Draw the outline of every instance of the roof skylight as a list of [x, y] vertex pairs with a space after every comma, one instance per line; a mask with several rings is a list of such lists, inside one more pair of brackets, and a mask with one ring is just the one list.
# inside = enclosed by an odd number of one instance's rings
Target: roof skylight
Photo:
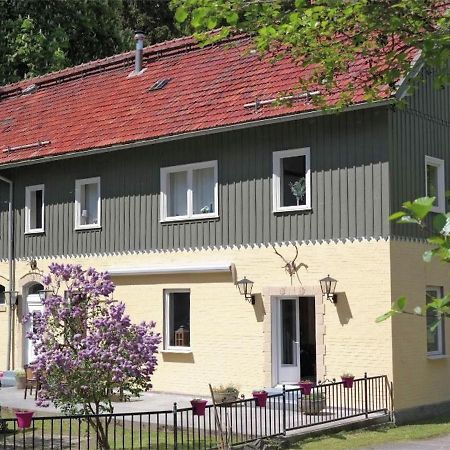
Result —
[[169, 82], [172, 79], [168, 78], [164, 78], [166, 79], [160, 79], [155, 82], [148, 90], [151, 91], [160, 90], [164, 88]]
[[32, 84], [28, 86], [24, 88], [23, 88], [21, 92], [23, 95], [30, 94], [38, 90], [39, 86], [36, 84]]

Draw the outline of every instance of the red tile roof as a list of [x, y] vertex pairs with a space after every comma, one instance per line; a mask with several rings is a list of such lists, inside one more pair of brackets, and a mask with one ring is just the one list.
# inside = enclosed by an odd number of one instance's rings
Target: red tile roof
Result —
[[[147, 47], [144, 51], [144, 66], [147, 70], [141, 76], [127, 77], [133, 70], [134, 52], [130, 52], [21, 82], [0, 88], [0, 165], [14, 162], [137, 141], [146, 140], [314, 110], [315, 106], [306, 98], [289, 105], [266, 104], [258, 109], [243, 106], [258, 100], [274, 99], [283, 91], [302, 93], [296, 87], [300, 79], [313, 69], [302, 67], [288, 59], [273, 63], [248, 52], [249, 40], [243, 37], [230, 42], [202, 48], [198, 47], [191, 38], [183, 38]], [[345, 83], [365, 72], [367, 68], [366, 62], [362, 60], [354, 63], [347, 74], [341, 78], [340, 83]], [[148, 92], [155, 80], [170, 78], [170, 82], [162, 90]], [[38, 84], [38, 91], [25, 95], [20, 91], [31, 84]], [[354, 104], [364, 102], [363, 90], [357, 90], [353, 99]], [[49, 140], [48, 144], [26, 148], [23, 146]], [[328, 94], [330, 103], [337, 99], [337, 94]]]

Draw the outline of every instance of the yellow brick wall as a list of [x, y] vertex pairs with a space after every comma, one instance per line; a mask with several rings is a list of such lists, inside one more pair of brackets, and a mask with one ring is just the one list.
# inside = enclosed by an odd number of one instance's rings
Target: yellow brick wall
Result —
[[[208, 391], [208, 383], [217, 384], [234, 382], [246, 393], [255, 388], [271, 385], [271, 299], [262, 293], [269, 287], [290, 288], [290, 279], [282, 267], [284, 263], [269, 247], [242, 247], [181, 252], [119, 255], [102, 257], [73, 258], [69, 260], [102, 270], [114, 267], [149, 266], [153, 264], [181, 264], [215, 262], [233, 262], [236, 266], [238, 278], [246, 276], [255, 282], [254, 292], [258, 294], [256, 306], [252, 306], [240, 296], [229, 274], [203, 274], [127, 277], [116, 277], [117, 289], [115, 297], [126, 302], [128, 311], [134, 320], [155, 320], [162, 332], [163, 288], [189, 288], [191, 292], [191, 354], [162, 353], [159, 358], [160, 364], [154, 378], [154, 390], [205, 395]], [[293, 287], [319, 290], [319, 279], [329, 274], [338, 280], [339, 301], [336, 306], [325, 300], [324, 327], [325, 377], [330, 378], [337, 377], [345, 371], [360, 376], [366, 371], [371, 375], [382, 374], [392, 375], [392, 362], [391, 323], [375, 324], [375, 318], [387, 310], [391, 301], [390, 284], [389, 241], [372, 241], [305, 244], [301, 246], [298, 261], [309, 266], [299, 270], [301, 285], [294, 276]], [[20, 325], [16, 337], [17, 364], [21, 364], [22, 341]], [[25, 262], [17, 262], [17, 281], [30, 270]], [[0, 331], [0, 367], [3, 367], [5, 342]], [[288, 257], [295, 254], [294, 248], [282, 246], [280, 252]], [[50, 260], [38, 260], [39, 269], [45, 269]], [[0, 313], [0, 322], [6, 317], [6, 313]], [[3, 264], [0, 270], [7, 270], [7, 265]]]
[[[395, 396], [396, 409], [401, 409], [436, 403], [450, 400], [450, 389], [448, 383], [450, 372], [450, 360], [446, 357], [439, 359], [432, 359], [426, 356], [426, 327], [425, 318], [407, 315], [398, 315], [393, 320], [393, 332]], [[413, 311], [414, 306], [425, 306], [425, 291], [427, 286], [444, 286], [444, 292], [450, 292], [449, 264], [442, 263], [436, 260], [431, 263], [423, 263], [422, 255], [427, 246], [418, 242], [391, 241], [392, 290], [392, 296], [393, 300], [406, 295], [408, 302], [407, 311]], [[447, 329], [445, 342], [448, 354], [450, 348], [450, 328], [447, 321]]]

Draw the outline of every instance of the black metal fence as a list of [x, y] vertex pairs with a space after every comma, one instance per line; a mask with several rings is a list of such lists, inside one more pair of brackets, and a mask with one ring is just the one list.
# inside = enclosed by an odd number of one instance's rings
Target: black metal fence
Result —
[[215, 448], [224, 441], [231, 445], [242, 444], [259, 438], [279, 436], [289, 431], [359, 417], [367, 417], [379, 414], [388, 414], [392, 408], [391, 390], [386, 376], [365, 377], [355, 379], [352, 387], [345, 387], [342, 382], [319, 383], [307, 396], [300, 388], [290, 389], [283, 388], [281, 392], [269, 396], [264, 407], [258, 406], [254, 398], [217, 405], [216, 411], [212, 405], [207, 405], [204, 416], [193, 415], [193, 408], [178, 408], [175, 402], [172, 410], [138, 413], [103, 414], [96, 416], [70, 416], [34, 417], [29, 428], [20, 430], [16, 419], [0, 419], [0, 449], [26, 449], [123, 450], [127, 449], [190, 450]]

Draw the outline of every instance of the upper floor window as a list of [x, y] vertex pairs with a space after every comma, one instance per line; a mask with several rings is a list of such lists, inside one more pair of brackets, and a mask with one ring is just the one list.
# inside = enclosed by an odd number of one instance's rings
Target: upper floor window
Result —
[[163, 168], [161, 168], [161, 221], [196, 219], [214, 217], [218, 217], [218, 188], [217, 161], [206, 162]]
[[25, 194], [25, 233], [40, 233], [44, 232], [44, 184], [31, 186], [26, 187]]
[[445, 212], [445, 181], [444, 160], [428, 156], [426, 156], [425, 160], [426, 196], [436, 198], [432, 211], [437, 212]]
[[278, 151], [273, 153], [273, 208], [274, 212], [283, 211], [302, 210], [311, 209], [310, 170], [310, 148], [303, 148], [283, 151]]
[[190, 290], [165, 290], [165, 297], [164, 310], [165, 322], [164, 333], [165, 349], [178, 351], [189, 350], [190, 346]]
[[75, 193], [75, 229], [83, 229], [96, 228], [100, 227], [101, 198], [100, 195], [100, 177], [76, 180]]
[[[442, 319], [439, 320], [439, 316], [435, 309], [427, 309], [426, 317], [427, 333], [427, 355], [431, 356], [442, 355], [445, 353], [444, 340], [444, 324]], [[426, 292], [426, 304], [428, 304], [437, 298], [442, 298], [442, 287], [427, 287]], [[437, 319], [439, 321], [436, 326]]]

